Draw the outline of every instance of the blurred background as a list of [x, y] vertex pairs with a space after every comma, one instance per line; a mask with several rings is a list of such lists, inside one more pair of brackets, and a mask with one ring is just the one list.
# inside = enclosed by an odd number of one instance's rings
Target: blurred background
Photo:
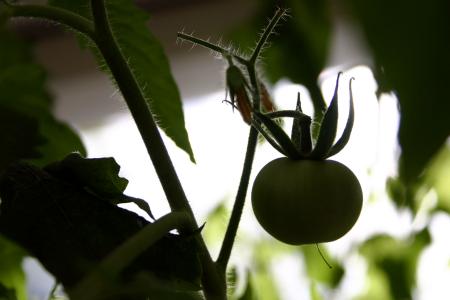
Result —
[[[261, 68], [277, 107], [281, 109], [293, 109], [299, 91], [305, 112], [312, 114], [315, 103], [331, 100], [338, 71], [344, 72], [341, 82], [339, 131], [346, 123], [349, 97], [348, 86], [350, 78], [354, 77], [355, 125], [348, 147], [333, 158], [346, 164], [358, 177], [363, 188], [364, 202], [362, 213], [354, 228], [340, 240], [319, 246], [331, 268], [324, 262], [315, 246], [287, 246], [273, 239], [259, 227], [247, 202], [231, 261], [235, 299], [443, 299], [450, 298], [450, 217], [450, 173], [448, 76], [449, 58], [449, 12], [446, 1], [416, 4], [403, 1], [325, 1], [219, 0], [171, 1], [141, 0], [136, 3], [151, 13], [149, 28], [161, 42], [169, 59], [172, 72], [182, 96], [186, 126], [197, 163], [191, 163], [188, 156], [169, 139], [164, 138], [199, 223], [206, 222], [204, 234], [214, 258], [218, 253], [239, 181], [249, 128], [225, 102], [225, 62], [206, 49], [176, 39], [176, 32], [181, 31], [249, 53], [263, 27], [277, 6], [290, 8], [289, 15], [277, 29], [270, 46], [263, 54]], [[79, 48], [75, 37], [58, 27], [41, 20], [17, 20], [11, 25], [20, 35], [35, 42], [34, 55], [48, 72], [48, 87], [55, 99], [54, 112], [57, 118], [68, 123], [79, 133], [90, 157], [114, 157], [121, 167], [121, 175], [130, 181], [125, 194], [146, 199], [156, 217], [164, 215], [169, 209], [139, 134], [120, 94], [98, 67], [92, 54]], [[30, 257], [25, 262], [29, 299], [46, 299], [54, 280]], [[280, 155], [266, 143], [258, 145], [252, 180], [262, 166]], [[128, 209], [141, 213], [134, 205], [123, 205]]]

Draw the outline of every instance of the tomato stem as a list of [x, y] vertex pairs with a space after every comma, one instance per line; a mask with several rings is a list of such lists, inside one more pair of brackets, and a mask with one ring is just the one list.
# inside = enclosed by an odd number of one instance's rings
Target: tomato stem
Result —
[[[193, 228], [192, 219], [186, 212], [171, 212], [158, 219], [153, 223], [148, 224], [141, 230], [119, 246], [110, 254], [100, 262], [98, 266], [85, 277], [69, 292], [71, 299], [97, 299], [102, 292], [102, 288], [106, 288], [110, 284], [110, 280], [115, 278], [121, 271], [137, 257], [173, 229], [177, 229], [180, 231], [184, 231], [189, 228]], [[105, 280], [105, 274], [109, 275]]]
[[[252, 166], [255, 154], [258, 137], [258, 132], [254, 126], [251, 126], [249, 134], [243, 169], [237, 193], [229, 221], [218, 257], [216, 263], [223, 276], [224, 276], [228, 265], [242, 213], [248, 188]], [[258, 78], [256, 72], [256, 63], [265, 43], [275, 27], [287, 11], [283, 9], [278, 9], [263, 32], [249, 60], [237, 60], [246, 67], [250, 82], [252, 94], [254, 112], [259, 112], [261, 103], [261, 94], [259, 89]], [[256, 122], [259, 124], [259, 120], [253, 120]]]
[[40, 18], [53, 21], [57, 23], [65, 25], [93, 39], [95, 36], [95, 32], [94, 27], [92, 22], [86, 18], [65, 9], [60, 8], [51, 6], [35, 5], [20, 5], [8, 4], [9, 12], [12, 17], [27, 17]]
[[249, 134], [244, 164], [238, 189], [232, 211], [227, 228], [216, 263], [220, 271], [225, 274], [232, 250], [243, 209], [248, 188], [250, 176], [256, 148], [257, 142], [258, 131], [252, 126]]
[[[91, 5], [93, 13], [96, 32], [96, 37], [95, 41], [98, 47], [116, 80], [139, 130], [169, 203], [171, 207], [172, 211], [184, 211], [191, 217], [194, 227], [198, 227], [193, 213], [180, 182], [171, 160], [152, 115], [139, 86], [116, 42], [110, 27], [104, 0], [91, 0]], [[206, 299], [225, 299], [225, 283], [219, 275], [217, 271], [204, 241], [199, 235], [197, 241], [199, 245], [200, 257], [203, 268], [203, 272], [202, 281]]]
[[267, 41], [269, 37], [273, 32], [274, 29], [282, 17], [286, 14], [286, 10], [284, 9], [279, 8], [271, 19], [269, 23], [264, 30], [263, 33], [258, 41], [256, 46], [249, 60], [250, 65], [254, 65], [259, 57], [263, 48]]

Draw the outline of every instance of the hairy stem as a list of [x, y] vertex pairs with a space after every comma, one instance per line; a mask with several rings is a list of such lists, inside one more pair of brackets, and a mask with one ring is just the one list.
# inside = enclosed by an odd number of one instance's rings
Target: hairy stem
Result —
[[254, 65], [262, 50], [267, 41], [268, 38], [273, 31], [275, 27], [286, 12], [286, 10], [282, 9], [278, 9], [272, 18], [258, 41], [256, 46], [249, 60], [250, 65]]
[[95, 37], [95, 32], [94, 27], [91, 21], [77, 14], [71, 12], [67, 10], [61, 8], [49, 6], [35, 5], [9, 5], [10, 13], [12, 17], [26, 17], [41, 18], [53, 21], [67, 26], [72, 28], [84, 34], [92, 39]]
[[[245, 200], [247, 193], [252, 167], [255, 154], [258, 136], [258, 131], [251, 125], [248, 141], [244, 164], [238, 189], [232, 211], [227, 228], [216, 263], [220, 270], [225, 274], [232, 250], [242, 214], [243, 208], [245, 204]], [[253, 108], [255, 111], [259, 111], [260, 107], [260, 93], [254, 64], [246, 64], [250, 80], [250, 85], [252, 86]]]
[[[116, 42], [110, 27], [104, 0], [92, 0], [91, 5], [93, 13], [96, 32], [96, 37], [95, 41], [98, 47], [110, 69], [122, 93], [139, 130], [167, 198], [171, 207], [172, 211], [182, 211], [187, 212], [192, 219], [193, 226], [197, 227], [193, 212], [189, 204], [163, 141], [148, 106], [136, 80], [120, 50]], [[204, 271], [202, 280], [205, 296], [211, 299], [224, 299], [226, 287], [223, 280], [219, 275], [212, 260], [208, 250], [201, 236], [197, 238], [200, 248], [200, 257]]]
[[244, 164], [238, 189], [231, 215], [217, 261], [216, 262], [220, 270], [225, 273], [231, 253], [242, 213], [248, 188], [251, 171], [257, 143], [257, 137], [258, 133], [256, 129], [252, 126], [249, 134], [246, 154]]
[[194, 44], [195, 45], [199, 45], [206, 48], [219, 53], [222, 55], [227, 57], [231, 55], [232, 56], [238, 61], [243, 64], [246, 64], [247, 62], [244, 58], [239, 56], [235, 54], [230, 54], [230, 49], [226, 49], [218, 45], [211, 43], [208, 41], [195, 37], [192, 35], [186, 34], [182, 32], [178, 32], [177, 36], [179, 39], [188, 41]]

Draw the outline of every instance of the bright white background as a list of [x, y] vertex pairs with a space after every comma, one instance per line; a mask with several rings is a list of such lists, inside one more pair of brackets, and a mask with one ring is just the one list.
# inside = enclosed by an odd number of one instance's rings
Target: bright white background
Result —
[[[168, 50], [174, 73], [183, 97], [186, 123], [197, 164], [192, 164], [185, 153], [176, 148], [170, 140], [165, 141], [199, 223], [204, 222], [208, 213], [223, 199], [233, 200], [238, 184], [247, 140], [248, 128], [241, 120], [239, 113], [232, 113], [231, 108], [222, 102], [225, 97], [222, 62], [209, 55], [208, 51], [175, 46], [174, 31], [184, 28], [188, 30], [202, 28], [200, 35], [204, 37], [225, 30], [218, 25], [228, 22], [224, 10], [233, 8], [233, 4], [220, 1], [197, 9], [156, 15], [151, 24]], [[395, 174], [399, 150], [396, 140], [399, 117], [395, 98], [387, 95], [377, 100], [375, 96], [376, 85], [369, 68], [362, 66], [347, 69], [349, 65], [370, 65], [370, 58], [359, 38], [359, 33], [347, 23], [337, 20], [332, 52], [328, 65], [339, 66], [327, 70], [320, 78], [325, 97], [328, 102], [333, 94], [336, 74], [340, 70], [347, 70], [342, 78], [340, 92], [340, 131], [345, 123], [348, 109], [348, 82], [351, 77], [355, 78], [353, 87], [356, 115], [353, 134], [347, 147], [333, 159], [343, 162], [353, 170], [360, 180], [364, 193], [364, 204], [361, 216], [354, 228], [341, 240], [326, 245], [333, 256], [342, 257], [354, 241], [360, 241], [375, 233], [387, 232], [397, 237], [406, 237], [408, 233], [425, 225], [421, 214], [414, 218], [406, 213], [397, 213], [390, 203], [385, 192], [385, 179]], [[134, 124], [123, 101], [104, 75], [97, 72], [90, 56], [77, 51], [73, 40], [65, 36], [58, 39], [45, 40], [38, 46], [37, 55], [49, 68], [53, 76], [50, 87], [58, 98], [56, 113], [79, 130], [91, 157], [113, 156], [122, 167], [121, 175], [131, 181], [125, 193], [148, 200], [155, 216], [161, 216], [170, 210]], [[430, 226], [434, 244], [423, 252], [419, 266], [418, 285], [415, 297], [420, 300], [447, 299], [450, 294], [449, 245], [450, 222], [448, 217], [442, 216], [434, 219]], [[285, 258], [273, 267], [285, 299], [309, 299], [308, 286], [299, 279], [302, 262], [295, 258]], [[358, 255], [352, 255], [346, 262], [347, 277], [338, 299], [346, 300], [364, 288], [363, 276], [366, 270], [364, 262]], [[273, 96], [279, 108], [291, 109], [295, 106], [296, 94], [300, 90], [306, 112], [310, 108], [307, 90], [284, 80], [274, 87]], [[36, 267], [36, 261], [27, 260], [25, 264], [30, 273], [29, 288], [38, 299], [45, 299], [53, 281]], [[258, 147], [252, 178], [264, 164], [280, 155], [267, 144]], [[267, 237], [254, 220], [250, 206], [246, 205], [240, 231]], [[234, 253], [231, 261], [245, 264], [245, 253]], [[205, 13], [218, 20], [213, 26], [205, 24]], [[238, 21], [246, 14], [228, 14]], [[435, 200], [431, 193], [427, 198], [430, 204]], [[168, 36], [162, 34], [164, 30], [173, 32]]]

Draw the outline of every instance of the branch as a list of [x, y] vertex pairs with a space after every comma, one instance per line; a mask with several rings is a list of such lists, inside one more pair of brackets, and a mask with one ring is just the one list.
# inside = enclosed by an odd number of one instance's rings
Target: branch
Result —
[[[121, 91], [133, 117], [152, 161], [172, 211], [185, 211], [192, 218], [194, 227], [198, 227], [192, 210], [187, 199], [171, 160], [158, 129], [136, 79], [131, 71], [116, 42], [110, 27], [104, 0], [90, 0], [94, 18], [96, 33], [96, 37], [95, 41], [98, 47], [110, 69]], [[200, 251], [200, 258], [203, 268], [203, 273], [202, 280], [205, 297], [213, 299], [223, 299], [226, 293], [224, 280], [219, 276], [208, 250], [200, 235], [197, 239]]]
[[166, 235], [171, 230], [176, 229], [183, 231], [194, 226], [189, 215], [183, 212], [172, 212], [147, 225], [141, 230], [115, 249], [114, 251], [101, 261], [98, 267], [97, 267], [70, 291], [71, 298], [76, 299], [97, 299], [98, 295], [102, 293], [104, 288], [108, 287], [107, 279], [114, 279], [124, 268], [156, 242]]
[[275, 14], [272, 18], [258, 41], [256, 46], [249, 60], [250, 64], [255, 64], [257, 59], [258, 58], [263, 47], [267, 41], [268, 38], [273, 31], [275, 27], [283, 16], [285, 15], [286, 11], [285, 9], [278, 9], [275, 13]]
[[65, 25], [79, 32], [84, 34], [92, 39], [96, 38], [95, 37], [95, 32], [94, 27], [91, 21], [86, 18], [65, 9], [60, 8], [51, 6], [37, 5], [14, 5], [10, 4], [12, 5], [8, 5], [12, 17], [29, 17], [40, 18], [48, 20], [53, 21], [60, 24]]

